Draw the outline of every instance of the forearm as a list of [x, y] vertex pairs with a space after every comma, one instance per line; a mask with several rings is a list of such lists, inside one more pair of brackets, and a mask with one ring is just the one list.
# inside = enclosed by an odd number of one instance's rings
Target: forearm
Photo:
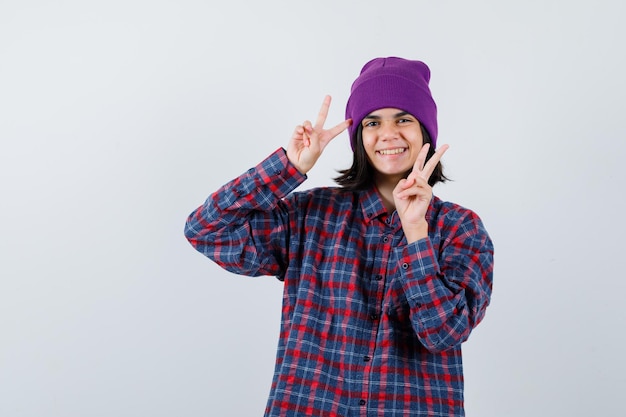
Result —
[[398, 255], [402, 285], [409, 304], [412, 324], [417, 335], [427, 349], [434, 351], [442, 351], [457, 345], [465, 341], [474, 327], [482, 320], [491, 295], [493, 252], [490, 240], [485, 236], [470, 239], [469, 245], [466, 238], [465, 243], [457, 242], [458, 246], [451, 246], [444, 250], [439, 260], [428, 238], [421, 239], [400, 249]]
[[408, 244], [412, 244], [422, 239], [428, 238], [428, 224], [426, 220], [424, 220], [414, 225], [407, 225], [403, 224], [403, 232], [405, 236], [406, 240]]
[[273, 275], [277, 273], [274, 266], [280, 263], [271, 257], [276, 257], [273, 247], [282, 245], [276, 242], [284, 238], [283, 234], [286, 217], [279, 206], [281, 199], [301, 183], [305, 179], [287, 161], [284, 150], [280, 149], [275, 152], [258, 165], [222, 187], [212, 195], [188, 217], [185, 227], [185, 235], [194, 248], [223, 267], [233, 272], [248, 275]]

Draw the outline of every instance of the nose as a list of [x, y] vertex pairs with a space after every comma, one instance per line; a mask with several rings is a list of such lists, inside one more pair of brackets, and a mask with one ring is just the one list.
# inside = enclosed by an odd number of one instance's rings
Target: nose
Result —
[[383, 139], [393, 139], [397, 137], [397, 127], [395, 122], [393, 121], [383, 121], [382, 123], [381, 121], [381, 126], [379, 131], [380, 133], [380, 137]]

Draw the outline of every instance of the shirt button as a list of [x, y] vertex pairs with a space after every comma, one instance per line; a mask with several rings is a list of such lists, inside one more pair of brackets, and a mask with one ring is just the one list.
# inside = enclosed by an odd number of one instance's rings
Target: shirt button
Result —
[[363, 399], [362, 398], [359, 402], [360, 405], [362, 406], [366, 404], [366, 401]]
[[379, 315], [375, 312], [371, 314], [371, 319], [374, 320], [378, 320], [379, 316]]
[[409, 264], [405, 262], [405, 263], [402, 264], [402, 268], [406, 270], [407, 268], [408, 270]]
[[387, 225], [391, 224], [391, 218], [388, 217], [385, 221], [385, 222]]
[[276, 170], [275, 173], [275, 175], [279, 175], [283, 172], [280, 170]]
[[386, 236], [384, 236], [382, 240], [383, 240], [384, 243], [387, 243], [389, 240], [390, 239]]
[[377, 275], [375, 278], [376, 281], [381, 281], [383, 279], [382, 275]]
[[363, 359], [365, 362], [369, 362], [371, 359], [371, 357], [367, 356], [366, 355]]

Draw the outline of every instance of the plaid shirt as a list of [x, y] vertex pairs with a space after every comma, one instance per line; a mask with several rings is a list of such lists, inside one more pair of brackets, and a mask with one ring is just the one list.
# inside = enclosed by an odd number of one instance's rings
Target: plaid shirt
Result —
[[273, 275], [284, 281], [284, 291], [280, 337], [273, 380], [265, 416], [464, 416], [461, 344], [484, 316], [492, 289], [493, 245], [478, 216], [469, 210], [434, 197], [427, 214], [429, 237], [410, 244], [406, 242], [397, 213], [388, 214], [376, 189], [354, 192], [335, 187], [291, 192], [306, 179], [289, 163], [284, 150], [279, 149], [260, 164], [221, 188], [188, 217], [185, 232], [188, 240], [200, 252], [231, 272], [250, 276]]

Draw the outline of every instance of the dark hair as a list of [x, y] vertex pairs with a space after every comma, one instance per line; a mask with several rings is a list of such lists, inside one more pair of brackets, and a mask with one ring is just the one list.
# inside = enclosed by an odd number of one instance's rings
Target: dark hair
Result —
[[[360, 190], [368, 188], [373, 184], [375, 171], [369, 161], [363, 145], [362, 134], [362, 125], [359, 123], [355, 132], [354, 150], [352, 166], [350, 168], [338, 171], [340, 175], [334, 179], [337, 184], [344, 188], [351, 190]], [[438, 162], [428, 182], [431, 187], [440, 182], [445, 182], [451, 180], [443, 174], [443, 165]], [[433, 143], [427, 130], [420, 124], [423, 137], [423, 143]], [[435, 150], [430, 146], [426, 159], [427, 161], [435, 154]]]

